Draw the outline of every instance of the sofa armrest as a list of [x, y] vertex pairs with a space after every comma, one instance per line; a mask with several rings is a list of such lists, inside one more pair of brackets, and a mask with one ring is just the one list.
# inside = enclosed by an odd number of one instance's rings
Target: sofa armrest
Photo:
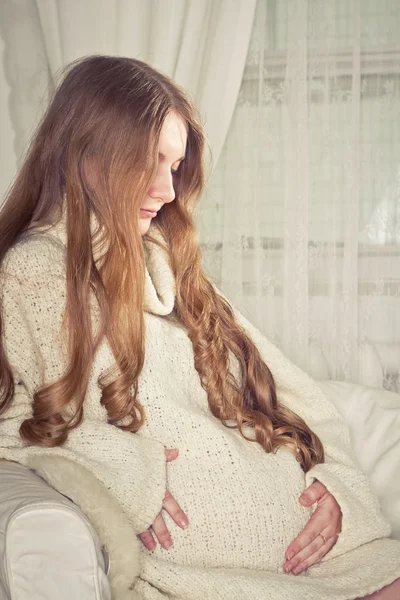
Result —
[[111, 600], [111, 593], [106, 574], [107, 567], [98, 536], [88, 519], [73, 502], [52, 488], [33, 471], [17, 463], [0, 460], [0, 582], [3, 586], [6, 594], [5, 598], [12, 600], [69, 600], [73, 598], [85, 598], [85, 600]]

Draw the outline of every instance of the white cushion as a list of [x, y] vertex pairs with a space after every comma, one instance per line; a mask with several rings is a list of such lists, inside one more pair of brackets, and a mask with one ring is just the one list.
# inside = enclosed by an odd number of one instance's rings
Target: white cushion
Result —
[[371, 388], [345, 382], [325, 381], [319, 383], [322, 390], [333, 402], [346, 421], [349, 427], [355, 452], [361, 467], [368, 476], [380, 500], [382, 511], [393, 527], [392, 537], [400, 540], [400, 395], [386, 390]]

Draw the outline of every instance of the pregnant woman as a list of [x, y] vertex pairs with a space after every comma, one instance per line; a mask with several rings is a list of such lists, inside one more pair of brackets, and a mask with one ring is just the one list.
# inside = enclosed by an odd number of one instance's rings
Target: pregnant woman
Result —
[[257, 598], [261, 600], [353, 600], [361, 597], [400, 598], [400, 544], [388, 538], [390, 532], [367, 481], [352, 460], [348, 433], [340, 417], [315, 383], [283, 357], [213, 286], [202, 270], [193, 219], [194, 204], [204, 188], [203, 159], [204, 135], [187, 96], [168, 78], [136, 59], [93, 55], [70, 65], [31, 143], [22, 166], [8, 194], [0, 216], [1, 301], [0, 404], [0, 457], [32, 467], [55, 488], [75, 501], [93, 522], [111, 557], [110, 582], [114, 599], [238, 600]]

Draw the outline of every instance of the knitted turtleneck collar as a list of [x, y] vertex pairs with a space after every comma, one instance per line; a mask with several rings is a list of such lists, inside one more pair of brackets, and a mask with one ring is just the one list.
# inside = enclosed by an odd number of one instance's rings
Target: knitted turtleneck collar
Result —
[[[175, 299], [175, 282], [173, 274], [169, 264], [167, 252], [161, 248], [156, 244], [144, 239], [144, 247], [146, 266], [144, 296], [144, 303], [145, 311], [157, 315], [168, 315], [173, 311]], [[66, 247], [67, 243], [66, 218], [62, 217], [60, 221], [50, 227], [46, 227], [46, 232], [55, 237]], [[160, 242], [165, 243], [157, 227], [151, 226], [149, 232], [152, 237]], [[102, 248], [94, 242], [93, 247], [94, 259], [97, 260], [102, 256]], [[92, 223], [92, 232], [94, 229], [94, 223]]]

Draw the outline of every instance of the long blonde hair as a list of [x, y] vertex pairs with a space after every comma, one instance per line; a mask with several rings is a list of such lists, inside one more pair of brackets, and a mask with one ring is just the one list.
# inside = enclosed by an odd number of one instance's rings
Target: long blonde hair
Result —
[[[109, 423], [134, 433], [142, 426], [145, 416], [138, 395], [138, 380], [144, 363], [144, 287], [145, 265], [143, 245], [138, 226], [139, 209], [157, 169], [159, 134], [166, 115], [173, 110], [186, 122], [188, 135], [186, 156], [175, 177], [175, 201], [165, 205], [155, 220], [165, 241], [176, 282], [176, 315], [186, 328], [193, 345], [195, 365], [208, 396], [211, 412], [228, 426], [228, 420], [245, 437], [244, 426], [253, 426], [255, 435], [245, 438], [257, 441], [269, 453], [284, 445], [292, 449], [305, 471], [323, 460], [323, 449], [320, 441], [303, 420], [278, 402], [273, 376], [253, 343], [236, 322], [230, 306], [215, 290], [203, 271], [192, 215], [196, 201], [204, 187], [204, 136], [193, 106], [186, 94], [170, 79], [141, 61], [130, 58], [91, 55], [70, 64], [33, 138], [22, 166], [8, 194], [0, 216], [0, 261], [32, 224], [41, 225], [55, 222], [64, 209], [67, 216], [68, 243], [66, 268], [67, 296], [65, 319], [70, 362], [65, 373], [57, 382], [45, 384], [34, 393], [33, 416], [22, 423], [19, 434], [30, 444], [51, 447], [62, 445], [66, 441], [69, 431], [80, 423], [95, 350], [103, 337], [107, 337], [116, 360], [115, 368], [100, 377], [101, 402], [107, 410]], [[2, 343], [0, 349], [0, 412], [4, 412], [12, 402], [14, 385], [12, 373]], [[94, 261], [90, 222], [91, 214], [95, 217], [108, 250], [100, 266]], [[97, 166], [98, 180], [95, 191], [89, 184], [84, 166], [94, 156]], [[96, 296], [100, 314], [98, 331], [92, 332], [90, 301], [92, 294]], [[233, 353], [241, 368], [241, 383], [230, 372], [229, 353]], [[67, 418], [65, 409], [73, 401], [74, 415]]]

